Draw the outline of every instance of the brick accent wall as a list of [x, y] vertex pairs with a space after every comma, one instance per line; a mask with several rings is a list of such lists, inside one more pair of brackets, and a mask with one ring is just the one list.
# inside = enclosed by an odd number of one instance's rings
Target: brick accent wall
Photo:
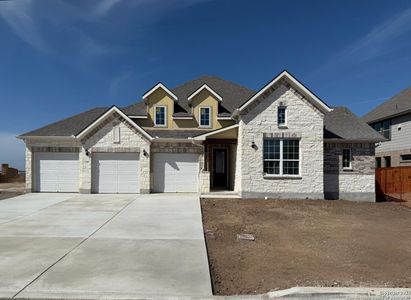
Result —
[[[324, 144], [324, 190], [326, 199], [337, 199], [375, 202], [375, 146], [371, 143], [334, 143], [328, 142]], [[344, 170], [342, 166], [342, 153], [344, 148], [350, 148], [352, 152], [352, 170]]]

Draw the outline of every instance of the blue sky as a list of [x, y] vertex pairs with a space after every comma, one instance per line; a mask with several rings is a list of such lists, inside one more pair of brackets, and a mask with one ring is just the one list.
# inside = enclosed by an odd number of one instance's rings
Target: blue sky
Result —
[[97, 106], [126, 105], [138, 101], [146, 90], [160, 80], [170, 87], [202, 75], [216, 75], [257, 90], [283, 69], [288, 70], [331, 106], [343, 105], [348, 107], [358, 115], [362, 115], [383, 101], [411, 84], [411, 4], [409, 0], [300, 1], [148, 0], [73, 0], [69, 1], [51, 0], [0, 1], [0, 162], [8, 162], [20, 168], [24, 168], [24, 146], [13, 136]]

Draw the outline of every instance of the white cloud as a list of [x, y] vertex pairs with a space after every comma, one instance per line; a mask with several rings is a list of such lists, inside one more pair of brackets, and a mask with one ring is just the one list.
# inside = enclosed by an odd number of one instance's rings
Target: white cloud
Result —
[[8, 163], [12, 167], [16, 168], [20, 170], [25, 170], [25, 148], [24, 143], [20, 140], [16, 138], [17, 134], [10, 133], [4, 132], [0, 132], [0, 163]]
[[41, 51], [49, 51], [48, 47], [46, 43], [38, 30], [37, 25], [34, 18], [32, 13], [33, 5], [33, 0], [22, 0], [20, 1], [5, 1], [0, 3], [0, 16], [10, 27], [13, 32], [22, 40], [34, 48]]
[[116, 4], [120, 2], [120, 0], [101, 0], [97, 5], [95, 9], [95, 13], [99, 16], [103, 16], [107, 14]]
[[376, 26], [366, 34], [329, 58], [324, 65], [310, 74], [310, 78], [315, 78], [327, 73], [337, 68], [340, 69], [344, 67], [350, 68], [352, 66], [381, 56], [391, 52], [394, 52], [405, 45], [410, 43], [410, 39], [403, 37], [411, 33], [411, 9], [407, 9]]

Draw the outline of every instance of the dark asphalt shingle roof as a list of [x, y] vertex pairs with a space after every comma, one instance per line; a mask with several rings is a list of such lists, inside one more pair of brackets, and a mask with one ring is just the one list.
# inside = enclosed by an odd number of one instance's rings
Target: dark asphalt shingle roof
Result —
[[194, 137], [211, 131], [212, 130], [162, 130], [150, 129], [146, 129], [146, 132], [149, 133], [152, 137], [165, 138], [172, 138], [185, 139], [190, 137]]
[[106, 112], [108, 108], [95, 108], [56, 122], [45, 126], [35, 130], [22, 134], [20, 136], [69, 136], [76, 135], [84, 129], [94, 121]]
[[[254, 94], [253, 91], [217, 77], [204, 76], [179, 86], [172, 90], [179, 98], [179, 103], [185, 103], [187, 110], [176, 104], [177, 108], [173, 116], [191, 116], [190, 110], [187, 103], [187, 97], [200, 87], [205, 83], [223, 97], [223, 103], [220, 104], [218, 116], [231, 116], [231, 112]], [[382, 136], [357, 117], [346, 108], [342, 107], [337, 107], [331, 112], [325, 115], [324, 122], [324, 138], [331, 139], [361, 141], [359, 140], [376, 141], [383, 140]], [[67, 136], [76, 135], [98, 118], [109, 108], [103, 108], [101, 107], [92, 109], [76, 115], [21, 135], [22, 136]], [[154, 137], [165, 138], [186, 138], [196, 136], [208, 132], [207, 130], [169, 130], [147, 129], [145, 130]], [[121, 109], [126, 114], [140, 116], [146, 115], [146, 107], [144, 102], [139, 102]]]
[[411, 86], [398, 94], [394, 96], [377, 107], [362, 117], [365, 122], [370, 123], [388, 118], [392, 116], [399, 115], [407, 112], [411, 112]]
[[143, 102], [139, 102], [128, 106], [121, 109], [126, 115], [131, 116], [146, 116], [147, 114], [146, 104]]
[[233, 112], [237, 108], [244, 102], [250, 98], [255, 94], [255, 91], [226, 80], [220, 78], [215, 76], [203, 76], [196, 79], [187, 82], [183, 84], [178, 86], [171, 90], [178, 98], [178, 104], [181, 108], [187, 112], [191, 111], [188, 105], [188, 97], [201, 87], [202, 85], [206, 84], [219, 95], [222, 97], [222, 101], [220, 105], [223, 111]]
[[371, 141], [376, 142], [385, 140], [384, 138], [367, 124], [356, 116], [351, 111], [344, 107], [335, 107], [332, 111], [326, 114], [324, 118], [324, 138], [327, 139], [343, 140], [358, 141]]
[[179, 112], [173, 113], [173, 117], [192, 117], [194, 116], [190, 113], [181, 111]]

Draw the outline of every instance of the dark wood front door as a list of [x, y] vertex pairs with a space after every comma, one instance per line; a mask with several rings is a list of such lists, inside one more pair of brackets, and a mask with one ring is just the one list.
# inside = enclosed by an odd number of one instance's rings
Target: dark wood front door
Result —
[[213, 188], [228, 188], [228, 176], [227, 149], [220, 149], [216, 148], [218, 149], [213, 149]]

